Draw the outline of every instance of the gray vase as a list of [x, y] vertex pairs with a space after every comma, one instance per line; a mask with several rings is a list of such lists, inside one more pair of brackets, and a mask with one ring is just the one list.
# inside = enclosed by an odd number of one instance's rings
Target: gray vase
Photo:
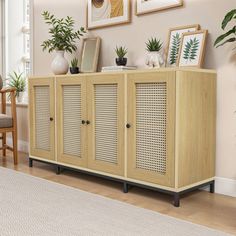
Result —
[[0, 76], [0, 91], [2, 89], [3, 85], [3, 81], [1, 75]]

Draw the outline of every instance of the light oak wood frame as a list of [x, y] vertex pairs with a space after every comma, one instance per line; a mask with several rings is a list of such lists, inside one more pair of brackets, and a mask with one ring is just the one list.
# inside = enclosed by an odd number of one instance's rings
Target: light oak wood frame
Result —
[[[29, 106], [29, 110], [30, 130], [30, 155], [39, 157], [48, 160], [55, 160], [55, 106], [54, 85], [54, 80], [53, 76], [48, 78], [30, 78], [29, 81], [29, 101], [30, 101]], [[48, 118], [50, 122], [50, 151], [43, 150], [39, 149], [36, 148], [36, 130], [34, 125], [35, 123], [35, 87], [38, 87], [36, 86], [49, 87], [50, 93], [50, 105], [49, 103], [50, 109], [50, 117], [48, 117]]]
[[[174, 150], [175, 136], [174, 138], [175, 130], [175, 71], [171, 72], [164, 72], [142, 73], [138, 73], [128, 74], [128, 103], [128, 121], [131, 125], [131, 127], [128, 131], [127, 137], [128, 141], [127, 145], [128, 149], [128, 153], [127, 168], [128, 172], [127, 175], [129, 178], [136, 179], [170, 187], [174, 187], [175, 177], [175, 167]], [[166, 174], [164, 175], [154, 172], [136, 168], [136, 84], [143, 83], [157, 83], [160, 82], [165, 82], [167, 85], [167, 124], [166, 137], [167, 147]]]
[[183, 6], [184, 2], [183, 0], [180, 0], [180, 3], [171, 5], [171, 6], [164, 7], [158, 8], [154, 8], [156, 9], [146, 11], [139, 13], [138, 14], [137, 7], [137, 0], [135, 2], [135, 14], [138, 16], [150, 13], [152, 13], [156, 12], [170, 9], [179, 7]]
[[128, 19], [125, 21], [117, 23], [109, 23], [104, 25], [89, 27], [88, 24], [88, 1], [90, 0], [87, 0], [86, 15], [86, 29], [91, 30], [95, 29], [99, 29], [108, 27], [112, 26], [116, 26], [129, 23], [131, 22], [131, 11], [132, 13], [131, 2], [133, 0], [127, 0], [128, 2], [128, 10], [127, 8], [128, 14]]
[[176, 126], [175, 141], [176, 139], [175, 149], [176, 169], [175, 173], [176, 177], [176, 188], [180, 188], [211, 178], [215, 176], [216, 137], [216, 77], [215, 73], [208, 73], [199, 71], [194, 73], [190, 71], [186, 71], [177, 71], [176, 82]]
[[[175, 27], [170, 29], [169, 31], [168, 38], [168, 42], [166, 54], [166, 67], [168, 64], [167, 65], [168, 61], [168, 56], [170, 48], [171, 37], [171, 33], [174, 31], [178, 31], [181, 30], [194, 28], [197, 30], [195, 31], [200, 30], [200, 25], [198, 24], [192, 24], [194, 25], [190, 25]], [[177, 65], [177, 60], [176, 63]]]
[[[57, 135], [57, 158], [59, 162], [85, 167], [87, 166], [87, 126], [82, 124], [82, 121], [87, 119], [87, 111], [86, 88], [86, 77], [81, 76], [77, 77], [74, 76], [73, 78], [68, 76], [69, 77], [57, 78], [56, 85], [56, 94], [57, 100], [56, 107]], [[67, 86], [70, 85], [80, 85], [81, 87], [81, 116], [82, 120], [77, 121], [81, 124], [81, 155], [80, 157], [71, 155], [68, 155], [64, 153], [63, 130], [64, 130], [63, 125], [63, 103], [64, 105], [63, 98], [63, 86]]]
[[[1, 105], [1, 112], [2, 114], [6, 114], [6, 94], [10, 92], [11, 107], [12, 127], [4, 128], [0, 128], [0, 133], [2, 133], [2, 146], [0, 149], [1, 150], [3, 151], [3, 156], [6, 156], [6, 150], [9, 150], [13, 152], [14, 164], [15, 165], [19, 164], [18, 163], [18, 149], [17, 130], [17, 122], [16, 103], [16, 89], [14, 88], [7, 88], [0, 90], [2, 104]], [[12, 133], [13, 147], [8, 146], [6, 143], [6, 133], [7, 133], [10, 132]]]
[[[100, 51], [101, 43], [101, 38], [97, 37], [93, 38], [84, 38], [82, 41], [82, 51], [80, 61], [80, 69], [82, 73], [92, 73], [97, 72], [98, 64], [99, 55]], [[85, 42], [89, 40], [93, 40], [96, 41], [96, 47], [94, 55], [93, 64], [91, 70], [83, 70], [82, 65], [84, 59], [85, 61]]]
[[[208, 33], [208, 30], [201, 30], [194, 32], [184, 33], [182, 36], [182, 40], [179, 53], [178, 57], [177, 64], [179, 67], [196, 67], [201, 68], [202, 65], [204, 61], [204, 58], [206, 46], [206, 42]], [[202, 46], [200, 50], [200, 55], [198, 64], [196, 66], [192, 65], [187, 66], [189, 65], [180, 66], [180, 59], [182, 55], [181, 56], [182, 49], [184, 45], [183, 44], [185, 35], [186, 36], [193, 35], [197, 35], [195, 34], [203, 34], [203, 37]]]
[[[88, 112], [88, 118], [91, 123], [88, 126], [88, 167], [92, 169], [100, 171], [104, 171], [104, 172], [121, 176], [124, 176], [124, 155], [125, 149], [124, 150], [125, 141], [124, 143], [125, 135], [125, 118], [124, 113], [125, 109], [124, 102], [125, 91], [124, 86], [124, 74], [113, 74], [107, 75], [103, 74], [103, 75], [90, 76], [87, 85]], [[102, 161], [96, 160], [95, 151], [96, 146], [95, 137], [95, 96], [94, 86], [102, 84], [117, 84], [118, 86], [117, 90], [118, 100], [117, 102], [118, 106], [117, 116], [118, 122], [118, 132], [117, 136], [118, 142], [118, 150], [117, 165]]]

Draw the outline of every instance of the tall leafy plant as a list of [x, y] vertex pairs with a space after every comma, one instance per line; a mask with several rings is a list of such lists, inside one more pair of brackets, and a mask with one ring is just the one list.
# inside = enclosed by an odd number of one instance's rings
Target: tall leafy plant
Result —
[[46, 24], [49, 25], [49, 33], [51, 37], [50, 39], [44, 41], [41, 46], [43, 47], [43, 51], [48, 49], [49, 53], [50, 53], [55, 50], [60, 50], [72, 53], [74, 50], [75, 52], [77, 48], [76, 44], [76, 40], [79, 40], [81, 36], [83, 36], [86, 32], [84, 28], [82, 27], [79, 29], [75, 31], [74, 28], [75, 22], [72, 18], [72, 17], [68, 16], [65, 18], [58, 19], [52, 14], [45, 10], [42, 14]]
[[[216, 40], [214, 44], [214, 46], [219, 47], [225, 45], [227, 43], [231, 43], [236, 41], [236, 22], [234, 22], [234, 26], [229, 30], [225, 33], [219, 36]], [[221, 28], [225, 31], [227, 26], [231, 21], [236, 19], [236, 9], [234, 9], [227, 13], [221, 25]]]

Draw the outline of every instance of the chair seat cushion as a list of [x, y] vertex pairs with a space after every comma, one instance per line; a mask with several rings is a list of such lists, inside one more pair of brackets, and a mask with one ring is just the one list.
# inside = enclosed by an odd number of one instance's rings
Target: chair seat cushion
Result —
[[13, 121], [12, 117], [4, 114], [0, 114], [0, 128], [11, 128], [13, 125]]

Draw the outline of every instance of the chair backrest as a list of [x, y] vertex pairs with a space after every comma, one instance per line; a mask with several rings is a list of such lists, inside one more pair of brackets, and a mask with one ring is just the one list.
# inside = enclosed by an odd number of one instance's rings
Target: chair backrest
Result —
[[6, 114], [7, 109], [6, 108], [6, 95], [7, 93], [10, 94], [11, 108], [11, 116], [13, 120], [13, 127], [16, 131], [17, 124], [16, 107], [16, 95], [15, 97], [16, 89], [14, 88], [4, 88], [0, 90], [1, 98], [1, 111], [0, 113], [5, 114]]

